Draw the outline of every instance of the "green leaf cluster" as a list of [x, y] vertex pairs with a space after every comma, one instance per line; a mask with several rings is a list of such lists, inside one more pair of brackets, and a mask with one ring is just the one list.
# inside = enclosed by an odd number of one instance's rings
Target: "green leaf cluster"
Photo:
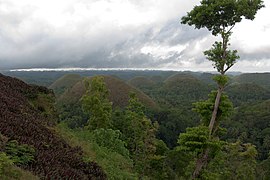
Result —
[[104, 82], [104, 78], [101, 76], [95, 76], [97, 77], [93, 77], [90, 81], [89, 79], [85, 79], [86, 94], [81, 98], [82, 106], [83, 109], [85, 113], [87, 113], [90, 117], [88, 123], [88, 128], [92, 130], [96, 129], [103, 128], [107, 129], [111, 127], [112, 105], [112, 104], [108, 99], [108, 94], [109, 92]]
[[234, 143], [228, 143], [224, 145], [222, 150], [213, 158], [207, 167], [203, 172], [202, 175], [202, 179], [209, 179], [230, 180], [244, 179], [248, 179], [252, 180], [257, 178], [255, 176], [256, 170], [256, 161], [257, 151], [254, 145], [248, 143], [244, 144], [239, 141], [238, 141]]
[[2, 178], [6, 176], [9, 172], [8, 171], [13, 165], [14, 164], [12, 160], [11, 160], [9, 156], [5, 155], [7, 154], [3, 152], [0, 152], [0, 178]]
[[205, 126], [199, 126], [195, 127], [189, 128], [186, 129], [186, 133], [181, 133], [179, 136], [178, 145], [179, 143], [178, 149], [182, 151], [193, 152], [197, 156], [202, 153], [208, 148], [209, 148], [212, 150], [216, 151], [222, 147], [223, 142], [217, 139], [210, 139], [209, 136], [209, 128]]
[[129, 157], [129, 152], [127, 148], [126, 147], [127, 145], [125, 144], [127, 143], [122, 140], [121, 141], [122, 135], [122, 133], [118, 130], [106, 129], [100, 128], [102, 129], [97, 129], [92, 132], [91, 132], [93, 140], [100, 146], [105, 147], [126, 157]]
[[[240, 58], [241, 57], [237, 55], [237, 50], [228, 50], [226, 45], [225, 45], [221, 42], [215, 42], [210, 50], [204, 51], [204, 54], [208, 60], [213, 62], [213, 67], [217, 69], [217, 71], [221, 73], [222, 74], [226, 73], [226, 69], [229, 69], [231, 67], [235, 64], [236, 60]], [[226, 68], [225, 70], [224, 69], [225, 68]]]
[[228, 27], [233, 26], [244, 18], [252, 20], [254, 19], [257, 12], [260, 8], [264, 7], [262, 0], [202, 0], [200, 5], [194, 7], [192, 11], [188, 12], [187, 16], [182, 17], [182, 23], [190, 25], [195, 25], [195, 28], [199, 29], [202, 28], [207, 28], [215, 36], [221, 33], [224, 29], [224, 27]]
[[[204, 101], [200, 101], [193, 104], [194, 106], [193, 110], [199, 114], [201, 118], [202, 122], [202, 123], [204, 126], [208, 126], [210, 122], [211, 117], [215, 102], [215, 98], [217, 93], [217, 91], [213, 91], [209, 94], [209, 98], [208, 99]], [[222, 94], [220, 103], [218, 109], [217, 116], [217, 120], [216, 124], [218, 124], [221, 120], [226, 118], [230, 116], [231, 115], [233, 111], [233, 107], [232, 103], [229, 99], [227, 95], [223, 94]]]
[[25, 165], [34, 161], [35, 154], [35, 150], [31, 147], [25, 144], [19, 145], [17, 141], [16, 140], [12, 140], [8, 142], [7, 143], [4, 150], [5, 152], [11, 159], [14, 163], [14, 164], [19, 165]]

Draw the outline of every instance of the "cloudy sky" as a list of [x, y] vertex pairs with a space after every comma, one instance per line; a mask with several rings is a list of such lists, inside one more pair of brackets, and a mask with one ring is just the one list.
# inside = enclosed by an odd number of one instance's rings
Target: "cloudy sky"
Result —
[[[211, 63], [205, 59], [202, 52], [210, 48], [212, 43], [216, 40], [207, 30], [199, 30], [180, 24], [180, 18], [200, 2], [198, 0], [84, 0], [0, 0], [0, 69], [37, 68], [68, 68], [72, 67], [95, 68], [144, 68], [204, 71], [212, 70]], [[238, 49], [241, 58], [231, 71], [258, 72], [270, 71], [270, 0], [265, 0], [266, 7], [259, 11], [254, 21], [243, 21], [235, 27], [231, 43], [233, 48]]]

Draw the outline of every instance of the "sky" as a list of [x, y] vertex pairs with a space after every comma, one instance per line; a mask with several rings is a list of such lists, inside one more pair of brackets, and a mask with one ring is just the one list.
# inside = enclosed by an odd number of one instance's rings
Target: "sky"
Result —
[[[0, 70], [11, 69], [44, 68], [123, 68], [164, 69], [202, 71], [214, 71], [211, 63], [204, 58], [203, 51], [208, 50], [217, 38], [212, 36], [206, 29], [197, 29], [180, 23], [180, 19], [197, 4], [199, 4], [199, 0], [95, 0], [0, 0]], [[231, 71], [254, 72], [270, 72], [270, 0], [264, 0], [265, 8], [259, 10], [254, 21], [244, 20], [235, 26], [231, 40], [231, 48], [238, 50], [241, 59], [232, 67]]]

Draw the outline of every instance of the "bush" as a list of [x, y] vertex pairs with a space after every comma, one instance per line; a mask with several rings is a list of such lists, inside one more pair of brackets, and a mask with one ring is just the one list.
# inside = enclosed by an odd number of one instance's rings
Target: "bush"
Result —
[[13, 169], [13, 162], [4, 152], [0, 152], [0, 179], [6, 179], [15, 178], [19, 176], [19, 172]]
[[105, 129], [100, 128], [102, 129], [97, 129], [92, 132], [92, 136], [93, 136], [95, 142], [100, 146], [105, 147], [126, 157], [129, 157], [129, 152], [127, 148], [126, 147], [126, 143], [120, 139], [121, 135], [122, 135], [120, 131], [119, 130]]
[[35, 150], [27, 145], [23, 144], [24, 145], [19, 145], [17, 141], [15, 140], [11, 140], [6, 144], [5, 149], [6, 154], [10, 156], [11, 159], [15, 164], [20, 165], [24, 165], [28, 164], [28, 163], [33, 161], [34, 159]]

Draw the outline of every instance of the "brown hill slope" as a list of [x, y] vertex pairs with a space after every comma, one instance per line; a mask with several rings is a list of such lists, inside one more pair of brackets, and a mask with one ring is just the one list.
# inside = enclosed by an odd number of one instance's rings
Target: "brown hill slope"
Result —
[[25, 165], [23, 168], [31, 171], [42, 179], [106, 179], [106, 176], [98, 165], [94, 162], [88, 163], [84, 163], [82, 155], [82, 150], [78, 147], [73, 148], [57, 135], [51, 126], [49, 128], [47, 124], [51, 124], [49, 119], [45, 115], [46, 108], [39, 104], [40, 103], [37, 99], [48, 97], [49, 100], [53, 96], [49, 90], [43, 87], [35, 86], [30, 86], [23, 82], [17, 79], [1, 75], [0, 73], [0, 133], [12, 140], [16, 140], [21, 144], [26, 144], [32, 146], [35, 150], [35, 160], [30, 164]]
[[[124, 107], [128, 105], [129, 95], [130, 92], [135, 92], [142, 103], [146, 106], [153, 109], [157, 108], [157, 106], [155, 102], [149, 97], [142, 92], [134, 88], [123, 81], [117, 78], [110, 76], [103, 76], [106, 85], [109, 90], [109, 98], [112, 103], [113, 101], [113, 106], [116, 107]], [[66, 104], [75, 103], [77, 103], [85, 92], [85, 88], [83, 80], [75, 84], [72, 88], [67, 90], [59, 99], [59, 102]]]
[[78, 74], [67, 74], [58, 79], [53, 83], [49, 86], [49, 89], [52, 89], [56, 95], [56, 96], [60, 95], [65, 92], [66, 89], [70, 88], [74, 85], [83, 78]]

